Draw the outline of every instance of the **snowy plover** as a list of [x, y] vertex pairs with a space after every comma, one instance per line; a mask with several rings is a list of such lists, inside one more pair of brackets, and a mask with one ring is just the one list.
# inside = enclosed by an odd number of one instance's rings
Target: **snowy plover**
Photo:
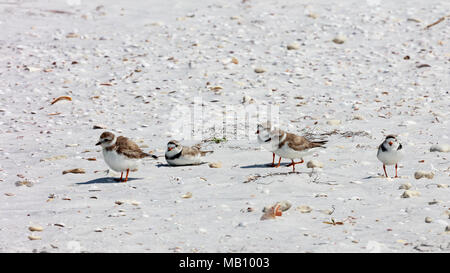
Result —
[[[277, 143], [273, 140], [271, 136], [272, 128], [270, 121], [267, 121], [267, 122], [260, 124], [257, 125], [257, 129], [256, 134], [258, 135], [257, 140], [258, 138], [258, 143], [270, 152], [272, 152], [273, 156], [272, 167], [276, 166], [275, 165], [275, 154], [274, 152], [278, 147]], [[280, 162], [281, 160], [281, 156], [279, 160]]]
[[[295, 172], [295, 165], [299, 164], [304, 162], [303, 157], [312, 154], [319, 148], [325, 148], [323, 145], [327, 142], [326, 140], [316, 141], [310, 141], [304, 137], [289, 133], [279, 129], [277, 129], [271, 132], [271, 139], [277, 143], [277, 149], [273, 152], [277, 155], [281, 157], [276, 168], [280, 166], [281, 158], [282, 157], [291, 159], [292, 163], [291, 163], [286, 166], [293, 166], [293, 172]], [[298, 162], [294, 162], [294, 160], [299, 158], [302, 160]]]
[[200, 150], [200, 145], [195, 145], [191, 147], [183, 146], [178, 142], [174, 140], [170, 140], [167, 145], [167, 149], [165, 153], [165, 157], [168, 164], [173, 166], [192, 165], [198, 165], [204, 163], [202, 157], [209, 153], [213, 153], [213, 151], [204, 151]]
[[108, 166], [115, 171], [122, 173], [120, 179], [116, 179], [116, 181], [122, 181], [123, 172], [126, 171], [126, 177], [123, 181], [125, 183], [128, 179], [128, 175], [130, 170], [136, 169], [140, 159], [150, 156], [157, 159], [157, 156], [145, 153], [140, 149], [138, 145], [129, 139], [122, 136], [116, 137], [113, 133], [109, 132], [103, 132], [100, 137], [99, 141], [95, 145], [101, 145], [104, 159]]
[[402, 144], [400, 144], [394, 135], [388, 135], [378, 148], [377, 157], [383, 164], [384, 174], [385, 172], [386, 177], [388, 177], [385, 166], [388, 165], [394, 165], [395, 163], [395, 178], [397, 178], [398, 177], [397, 172], [397, 163], [402, 159], [403, 155]]

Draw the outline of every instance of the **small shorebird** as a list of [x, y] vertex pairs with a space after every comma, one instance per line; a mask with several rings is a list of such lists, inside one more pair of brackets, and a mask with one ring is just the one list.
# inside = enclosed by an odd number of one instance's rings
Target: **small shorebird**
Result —
[[[273, 156], [272, 167], [276, 166], [275, 165], [275, 155], [274, 151], [278, 148], [277, 145], [279, 143], [275, 143], [271, 136], [272, 128], [270, 121], [267, 121], [267, 122], [260, 124], [257, 125], [257, 131], [256, 131], [258, 142], [263, 147], [270, 152], [272, 152]], [[280, 162], [281, 160], [281, 156], [279, 160]]]
[[191, 147], [186, 146], [182, 146], [179, 142], [175, 140], [170, 140], [167, 145], [167, 149], [165, 153], [165, 157], [168, 164], [173, 166], [194, 165], [198, 165], [203, 163], [203, 157], [209, 153], [213, 153], [213, 151], [202, 151], [199, 145], [195, 145]]
[[103, 132], [100, 137], [99, 141], [95, 145], [101, 145], [104, 159], [108, 166], [113, 170], [121, 173], [120, 179], [116, 179], [116, 181], [122, 181], [123, 173], [126, 170], [126, 176], [124, 182], [128, 181], [128, 175], [130, 170], [136, 169], [139, 162], [141, 158], [149, 157], [158, 158], [157, 156], [146, 153], [141, 150], [138, 145], [129, 139], [125, 137], [121, 136], [116, 137], [113, 133], [109, 132]]
[[386, 177], [388, 177], [386, 170], [386, 165], [395, 165], [395, 178], [398, 178], [397, 171], [397, 164], [403, 157], [402, 144], [398, 141], [394, 135], [388, 135], [378, 148], [377, 157], [383, 164], [383, 169]]
[[[293, 166], [293, 172], [295, 172], [295, 165], [300, 164], [304, 162], [303, 157], [314, 153], [320, 148], [325, 148], [324, 144], [328, 142], [326, 140], [318, 141], [310, 141], [304, 137], [289, 133], [279, 129], [277, 129], [271, 132], [271, 137], [277, 144], [277, 149], [273, 152], [280, 157], [280, 159], [276, 167], [280, 167], [281, 157], [286, 158], [291, 159], [292, 163], [291, 163], [286, 166]], [[302, 160], [298, 162], [294, 162], [294, 159], [300, 159]]]

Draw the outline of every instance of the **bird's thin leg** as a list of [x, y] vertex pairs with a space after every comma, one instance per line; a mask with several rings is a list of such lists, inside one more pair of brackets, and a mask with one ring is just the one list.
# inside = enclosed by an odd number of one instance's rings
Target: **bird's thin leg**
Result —
[[279, 157], [279, 160], [278, 165], [275, 166], [275, 168], [278, 168], [280, 166], [281, 160], [283, 158]]
[[395, 178], [398, 178], [397, 171], [397, 163], [395, 166]]
[[295, 163], [293, 159], [292, 162], [293, 172], [295, 172]]
[[129, 173], [129, 169], [127, 169], [126, 177], [124, 181], [122, 182], [127, 182]]
[[124, 172], [121, 172], [121, 176], [120, 179], [115, 179], [115, 181], [122, 181], [123, 173]]
[[275, 153], [273, 153], [273, 158], [272, 167], [276, 166], [275, 165]]
[[299, 164], [304, 163], [304, 162], [303, 158], [301, 161], [297, 162], [291, 161], [293, 162], [287, 165], [289, 167], [293, 165], [294, 164]]
[[383, 164], [383, 167], [386, 178], [388, 177], [385, 166], [385, 164]]

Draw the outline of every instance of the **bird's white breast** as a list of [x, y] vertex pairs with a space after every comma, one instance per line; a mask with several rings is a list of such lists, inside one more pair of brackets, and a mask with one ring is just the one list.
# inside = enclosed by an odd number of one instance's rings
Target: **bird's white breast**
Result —
[[297, 151], [288, 146], [288, 145], [287, 141], [282, 147], [275, 150], [275, 154], [283, 158], [296, 159], [300, 159], [304, 157], [305, 156], [313, 154], [317, 149], [318, 148], [314, 148], [306, 150], [301, 151]]
[[118, 172], [122, 172], [127, 170], [128, 169], [133, 170], [131, 169], [136, 169], [140, 160], [136, 159], [129, 158], [123, 155], [119, 154], [115, 151], [114, 150], [110, 151], [103, 149], [103, 153], [104, 159], [108, 166], [113, 170]]
[[377, 155], [377, 157], [380, 161], [386, 165], [392, 165], [396, 164], [403, 158], [403, 154], [402, 150], [392, 150], [382, 151], [380, 148]]

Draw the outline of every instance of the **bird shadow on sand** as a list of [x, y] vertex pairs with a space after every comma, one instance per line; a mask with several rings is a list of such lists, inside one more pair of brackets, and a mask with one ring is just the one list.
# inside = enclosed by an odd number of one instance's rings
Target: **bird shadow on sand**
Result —
[[199, 164], [192, 164], [188, 165], [190, 164], [182, 165], [172, 165], [160, 163], [155, 166], [159, 168], [162, 167], [171, 167], [169, 168], [176, 167], [190, 167], [203, 165], [209, 162], [203, 162]]
[[[122, 181], [118, 181], [114, 180], [117, 178], [109, 177], [101, 177], [103, 178], [99, 178], [91, 180], [84, 182], [79, 182], [74, 184], [79, 185], [97, 184], [102, 184], [121, 183], [125, 183]], [[140, 180], [143, 178], [130, 178], [129, 176], [128, 181], [138, 180]]]
[[[267, 163], [265, 164], [256, 164], [244, 166], [239, 167], [242, 168], [247, 169], [260, 168], [276, 168], [274, 167], [273, 167], [271, 163]], [[280, 166], [285, 166], [286, 168], [289, 163], [281, 163]]]

